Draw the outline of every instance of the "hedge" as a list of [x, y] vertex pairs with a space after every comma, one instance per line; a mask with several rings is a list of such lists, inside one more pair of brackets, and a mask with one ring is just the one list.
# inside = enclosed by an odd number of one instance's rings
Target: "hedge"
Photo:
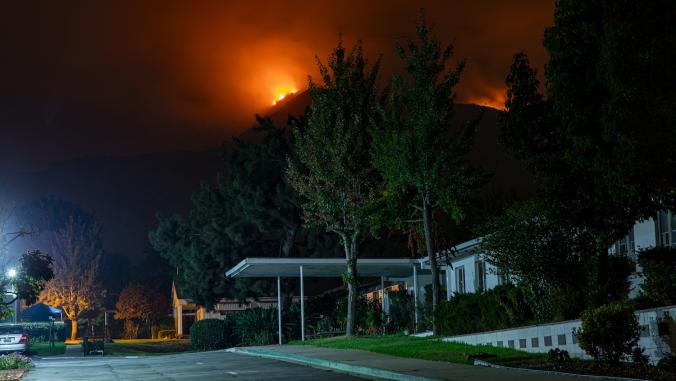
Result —
[[508, 328], [524, 325], [533, 321], [533, 312], [527, 305], [523, 291], [519, 288], [509, 285], [501, 285], [489, 291], [478, 293], [455, 294], [451, 300], [441, 302], [435, 312], [435, 320], [440, 334], [449, 336]]
[[[16, 324], [23, 327], [27, 332], [31, 342], [49, 342], [49, 322], [24, 322]], [[55, 341], [65, 341], [67, 337], [67, 332], [65, 322], [54, 322], [54, 329]]]
[[212, 350], [228, 348], [233, 346], [232, 334], [231, 333], [230, 323], [228, 320], [212, 319], [205, 319], [193, 323], [190, 329], [190, 339], [193, 348], [197, 350]]

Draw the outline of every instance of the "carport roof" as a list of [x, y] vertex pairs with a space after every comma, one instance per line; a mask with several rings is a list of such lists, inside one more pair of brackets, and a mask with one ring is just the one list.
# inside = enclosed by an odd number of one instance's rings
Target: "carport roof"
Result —
[[[300, 277], [300, 269], [302, 265], [304, 277], [340, 277], [346, 270], [346, 260], [341, 258], [248, 258], [243, 260], [226, 272], [225, 276], [232, 278], [255, 277]], [[406, 277], [412, 275], [413, 267], [417, 267], [418, 273], [429, 273], [429, 270], [421, 269], [421, 264], [419, 259], [396, 258], [380, 259], [363, 258], [357, 260], [357, 274], [362, 277]]]

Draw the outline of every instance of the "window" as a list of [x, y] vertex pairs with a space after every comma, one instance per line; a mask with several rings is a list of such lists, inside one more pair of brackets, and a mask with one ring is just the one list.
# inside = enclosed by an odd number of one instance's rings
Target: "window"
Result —
[[657, 241], [661, 246], [666, 247], [673, 246], [671, 247], [676, 247], [676, 213], [665, 211], [660, 211], [658, 214], [656, 230], [657, 232]]
[[551, 347], [552, 345], [552, 336], [544, 336], [544, 346], [547, 347]]
[[497, 269], [496, 271], [497, 279], [497, 285], [503, 285], [507, 283], [506, 276], [505, 278], [504, 272], [500, 271], [502, 270]]
[[455, 269], [455, 276], [456, 292], [459, 293], [465, 293], [465, 275], [464, 266], [460, 266]]
[[617, 246], [617, 254], [620, 256], [629, 257], [633, 257], [635, 249], [634, 240], [634, 233], [632, 228], [629, 233], [624, 237], [618, 241]]
[[558, 345], [566, 345], [566, 335], [564, 334], [559, 334], [557, 338], [558, 340]]
[[486, 270], [485, 261], [481, 260], [477, 260], [475, 263], [475, 273], [474, 282], [475, 292], [480, 292], [485, 291], [486, 285]]

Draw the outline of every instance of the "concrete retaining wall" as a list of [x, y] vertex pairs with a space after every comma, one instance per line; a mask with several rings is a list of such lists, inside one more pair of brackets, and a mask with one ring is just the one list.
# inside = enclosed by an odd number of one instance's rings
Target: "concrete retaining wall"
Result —
[[[513, 348], [536, 353], [545, 353], [552, 349], [557, 348], [568, 351], [571, 356], [581, 358], [589, 357], [579, 346], [572, 330], [580, 327], [580, 320], [571, 320], [562, 322], [530, 326], [449, 337], [442, 340], [477, 345], [488, 345]], [[638, 320], [642, 330], [639, 345], [645, 349], [645, 353], [650, 356], [652, 362], [658, 361], [670, 348], [662, 341], [658, 334], [658, 318], [670, 316], [676, 320], [676, 306], [669, 306], [653, 309], [637, 311]]]

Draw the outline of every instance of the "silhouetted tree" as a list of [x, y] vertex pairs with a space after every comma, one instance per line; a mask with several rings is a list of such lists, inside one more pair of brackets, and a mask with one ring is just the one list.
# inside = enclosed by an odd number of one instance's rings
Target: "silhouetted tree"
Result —
[[432, 307], [437, 308], [440, 292], [439, 269], [433, 235], [433, 210], [440, 210], [448, 214], [456, 223], [461, 220], [469, 197], [476, 188], [481, 177], [478, 171], [469, 167], [464, 157], [471, 149], [474, 133], [474, 123], [453, 129], [451, 125], [455, 96], [454, 87], [458, 82], [464, 66], [464, 61], [449, 70], [447, 66], [453, 52], [453, 45], [443, 46], [433, 37], [422, 16], [417, 30], [417, 41], [409, 40], [405, 46], [397, 44], [397, 53], [403, 62], [408, 78], [394, 75], [392, 89], [386, 108], [382, 109], [373, 129], [372, 157], [374, 165], [385, 179], [386, 187], [385, 195], [395, 207], [396, 225], [412, 223], [419, 226], [424, 240], [425, 253], [429, 258], [432, 275]]

